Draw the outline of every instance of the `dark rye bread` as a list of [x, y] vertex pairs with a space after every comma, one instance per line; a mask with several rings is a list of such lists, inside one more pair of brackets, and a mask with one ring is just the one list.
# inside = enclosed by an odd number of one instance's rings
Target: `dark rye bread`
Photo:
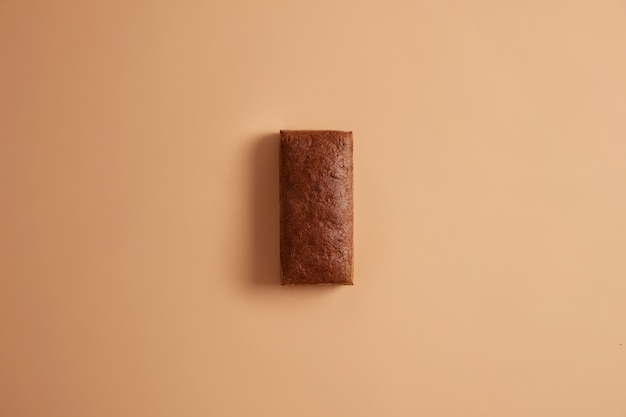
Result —
[[334, 131], [282, 130], [279, 161], [280, 192], [280, 239], [281, 281], [282, 285], [353, 284], [353, 141], [352, 132]]

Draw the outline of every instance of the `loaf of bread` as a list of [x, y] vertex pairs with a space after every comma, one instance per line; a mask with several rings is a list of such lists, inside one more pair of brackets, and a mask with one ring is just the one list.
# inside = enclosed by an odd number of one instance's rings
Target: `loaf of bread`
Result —
[[303, 130], [282, 130], [279, 161], [280, 193], [280, 241], [281, 283], [295, 285], [338, 284], [353, 285], [353, 141], [352, 132]]

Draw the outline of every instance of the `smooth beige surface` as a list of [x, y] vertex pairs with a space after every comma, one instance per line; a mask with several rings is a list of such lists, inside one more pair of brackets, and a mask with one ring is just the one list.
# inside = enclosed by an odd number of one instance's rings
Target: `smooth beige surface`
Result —
[[[626, 4], [622, 1], [161, 1], [0, 1], [0, 417], [341, 416], [624, 417], [626, 408]], [[345, 129], [355, 133], [355, 286], [336, 288], [280, 287], [278, 269], [277, 141], [279, 129]]]

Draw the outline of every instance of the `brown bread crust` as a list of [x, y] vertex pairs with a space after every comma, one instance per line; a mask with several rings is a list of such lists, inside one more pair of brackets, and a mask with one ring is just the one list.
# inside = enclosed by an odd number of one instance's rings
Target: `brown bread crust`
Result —
[[281, 283], [301, 285], [322, 284], [353, 284], [353, 143], [352, 132], [304, 130], [300, 131], [282, 130], [281, 135], [279, 173], [280, 181], [280, 237]]

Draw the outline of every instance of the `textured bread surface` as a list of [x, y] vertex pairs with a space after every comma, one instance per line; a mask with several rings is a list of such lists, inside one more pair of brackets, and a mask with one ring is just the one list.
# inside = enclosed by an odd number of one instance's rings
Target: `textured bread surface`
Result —
[[353, 284], [353, 145], [352, 132], [335, 131], [283, 130], [281, 134], [280, 155], [280, 239], [281, 283], [299, 285], [332, 284]]

